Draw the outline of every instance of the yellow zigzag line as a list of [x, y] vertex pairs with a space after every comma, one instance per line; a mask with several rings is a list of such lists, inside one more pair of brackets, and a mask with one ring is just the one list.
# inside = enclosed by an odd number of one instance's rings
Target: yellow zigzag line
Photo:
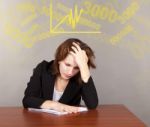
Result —
[[78, 7], [79, 6], [75, 5], [75, 10], [74, 8], [75, 12], [74, 10], [74, 16], [73, 15], [73, 10], [71, 9], [70, 8], [70, 13], [63, 18], [53, 29], [52, 31], [53, 31], [60, 25], [65, 21], [63, 20], [67, 20], [68, 18], [69, 24], [73, 27], [71, 28], [75, 29], [77, 23], [78, 23], [82, 13], [83, 13], [83, 9], [80, 10], [79, 15], [78, 12]]
[[69, 24], [73, 27], [71, 28], [75, 29], [77, 23], [78, 23], [82, 13], [83, 13], [83, 9], [80, 10], [79, 15], [78, 14], [78, 8], [76, 4], [75, 7], [74, 18], [73, 15], [72, 9], [70, 9], [70, 14], [68, 16]]

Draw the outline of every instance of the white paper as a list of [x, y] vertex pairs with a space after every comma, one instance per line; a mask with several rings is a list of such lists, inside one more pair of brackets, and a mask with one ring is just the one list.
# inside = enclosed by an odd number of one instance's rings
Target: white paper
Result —
[[[31, 111], [44, 112], [49, 113], [57, 115], [64, 115], [69, 113], [67, 112], [62, 112], [50, 109], [40, 109], [32, 108], [28, 108], [29, 111]], [[79, 107], [79, 111], [77, 112], [82, 112], [87, 111], [89, 110], [85, 107]]]

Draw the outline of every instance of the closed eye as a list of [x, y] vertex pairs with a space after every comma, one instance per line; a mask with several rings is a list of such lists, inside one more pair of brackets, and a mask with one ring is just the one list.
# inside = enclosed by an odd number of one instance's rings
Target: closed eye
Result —
[[[71, 65], [67, 63], [64, 64], [69, 67], [71, 66]], [[78, 65], [77, 67], [74, 67], [74, 69], [78, 70], [79, 69]]]
[[73, 68], [77, 70], [80, 68], [78, 67]]
[[69, 64], [65, 63], [66, 66], [72, 66]]

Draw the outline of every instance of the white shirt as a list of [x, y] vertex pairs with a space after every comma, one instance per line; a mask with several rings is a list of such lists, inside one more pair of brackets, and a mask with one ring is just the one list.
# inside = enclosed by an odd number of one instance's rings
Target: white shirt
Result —
[[58, 101], [61, 97], [63, 93], [64, 92], [61, 92], [55, 89], [57, 88], [54, 87], [53, 97], [53, 101]]

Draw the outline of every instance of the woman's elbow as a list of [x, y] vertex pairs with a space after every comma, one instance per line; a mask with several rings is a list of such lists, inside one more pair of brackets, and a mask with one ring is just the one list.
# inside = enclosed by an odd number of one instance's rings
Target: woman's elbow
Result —
[[92, 103], [87, 105], [87, 108], [90, 109], [96, 109], [98, 105], [98, 100], [96, 100], [96, 101]]
[[23, 106], [24, 108], [28, 108], [27, 99], [24, 97], [22, 101]]

